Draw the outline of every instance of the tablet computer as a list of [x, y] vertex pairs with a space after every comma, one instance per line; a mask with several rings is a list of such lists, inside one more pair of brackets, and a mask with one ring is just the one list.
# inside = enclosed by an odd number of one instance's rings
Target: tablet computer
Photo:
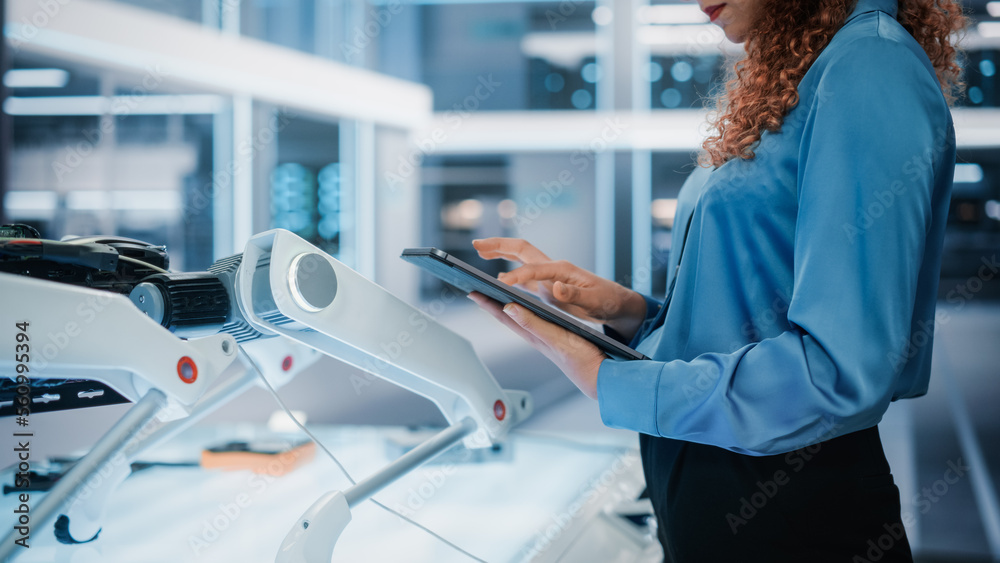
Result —
[[408, 248], [403, 251], [401, 258], [419, 266], [443, 281], [466, 292], [476, 291], [504, 304], [513, 302], [525, 307], [547, 321], [552, 322], [590, 341], [607, 354], [615, 359], [630, 360], [649, 358], [585, 324], [564, 312], [543, 302], [533, 295], [503, 283], [496, 278], [436, 248]]

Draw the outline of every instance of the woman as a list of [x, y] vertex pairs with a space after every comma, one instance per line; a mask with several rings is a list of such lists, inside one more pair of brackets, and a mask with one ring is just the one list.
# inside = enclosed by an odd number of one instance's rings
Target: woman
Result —
[[596, 320], [653, 360], [625, 362], [607, 359], [596, 347], [514, 305], [503, 308], [477, 294], [469, 296], [543, 352], [587, 395], [598, 400], [605, 424], [639, 431], [646, 479], [667, 561], [911, 561], [897, 494], [875, 427], [892, 400], [925, 394], [930, 370], [931, 341], [941, 250], [955, 158], [954, 134], [948, 104], [961, 86], [950, 34], [965, 26], [961, 10], [954, 0], [786, 0], [699, 0], [700, 5], [731, 41], [744, 43], [746, 52], [718, 101], [714, 134], [705, 141], [701, 168], [691, 175], [680, 193], [666, 301], [661, 304], [566, 263], [553, 261], [523, 240], [489, 239], [473, 242], [481, 256], [523, 262], [500, 279], [535, 290], [570, 313]]

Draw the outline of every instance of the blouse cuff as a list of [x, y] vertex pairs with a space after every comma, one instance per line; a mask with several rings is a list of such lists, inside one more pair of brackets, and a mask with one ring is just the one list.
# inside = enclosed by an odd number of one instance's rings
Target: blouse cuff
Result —
[[602, 420], [606, 426], [627, 429], [651, 435], [658, 435], [656, 420], [657, 391], [663, 364], [659, 362], [634, 360], [624, 361], [605, 359], [600, 365], [597, 382], [598, 402]]

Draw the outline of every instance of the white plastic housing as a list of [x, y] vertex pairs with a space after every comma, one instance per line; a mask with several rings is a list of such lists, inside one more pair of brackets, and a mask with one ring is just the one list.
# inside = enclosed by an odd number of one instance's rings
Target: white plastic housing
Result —
[[514, 424], [527, 417], [531, 409], [530, 396], [520, 392], [505, 392], [480, 360], [468, 341], [292, 233], [282, 230], [271, 230], [255, 236], [247, 244], [236, 280], [239, 307], [246, 319], [262, 332], [280, 334], [307, 345], [376, 376], [386, 379], [433, 401], [451, 424], [470, 416], [480, 429], [465, 440], [467, 446], [482, 447], [497, 441]]
[[[183, 341], [139, 311], [127, 297], [114, 293], [0, 272], [0, 311], [4, 312], [0, 326], [0, 339], [12, 352], [0, 355], [0, 373], [16, 376], [18, 363], [26, 364], [30, 378], [55, 378], [88, 379], [103, 382], [134, 403], [151, 388], [160, 389], [166, 394], [172, 407], [181, 407], [181, 412], [170, 409], [172, 417], [183, 415], [236, 358], [237, 344], [231, 336], [222, 334]], [[20, 330], [16, 324], [27, 322], [27, 362], [18, 362], [13, 350]]]

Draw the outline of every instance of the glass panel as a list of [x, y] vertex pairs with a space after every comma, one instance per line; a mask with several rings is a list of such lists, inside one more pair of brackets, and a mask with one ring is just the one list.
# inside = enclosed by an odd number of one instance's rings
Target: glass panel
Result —
[[671, 244], [678, 195], [685, 179], [695, 168], [693, 155], [689, 153], [675, 152], [660, 152], [652, 154], [652, 199], [650, 210], [652, 217], [652, 255], [651, 263], [653, 272], [652, 277], [652, 295], [660, 299], [665, 295], [667, 266], [670, 262], [672, 249]]
[[[191, 21], [201, 23], [203, 19], [203, 6], [206, 0], [116, 0], [117, 2], [169, 15]], [[215, 2], [221, 2], [227, 4], [231, 4], [234, 0], [215, 0]]]
[[253, 0], [240, 2], [241, 31], [243, 35], [308, 53], [316, 53], [316, 0]]
[[682, 109], [699, 108], [703, 106], [703, 99], [711, 93], [713, 88], [721, 79], [723, 68], [723, 57], [719, 55], [685, 56], [667, 56], [653, 55], [645, 72], [650, 83], [651, 107], [659, 109]]
[[[593, 167], [579, 169], [570, 154], [510, 154], [434, 157], [427, 159], [423, 167], [422, 214], [422, 243], [440, 248], [493, 275], [514, 266], [498, 260], [487, 261], [480, 259], [470, 244], [473, 239], [500, 236], [525, 238], [556, 259], [565, 259], [591, 271], [594, 267], [593, 219], [595, 212]], [[422, 288], [424, 296], [440, 295], [441, 283], [429, 275], [423, 277]]]
[[973, 107], [1000, 107], [1000, 79], [997, 75], [997, 67], [1000, 63], [1000, 50], [981, 50], [979, 51], [968, 51], [964, 53], [965, 71], [964, 78], [967, 84], [966, 95], [959, 100], [958, 105]]
[[[425, 160], [422, 172], [422, 244], [439, 248], [494, 276], [506, 267], [502, 261], [489, 261], [479, 258], [471, 244], [474, 239], [498, 236], [510, 236], [514, 235], [513, 222], [516, 204], [510, 199], [511, 189], [508, 177], [508, 158], [503, 155], [430, 157]], [[443, 285], [437, 278], [422, 274], [421, 290], [424, 297], [439, 296]]]
[[277, 164], [268, 173], [269, 183], [270, 227], [290, 230], [335, 257], [339, 257], [342, 227], [346, 210], [342, 206], [342, 191], [338, 124], [296, 116], [280, 129], [277, 135]]
[[[944, 243], [945, 251], [942, 260], [942, 278], [960, 280], [964, 283], [990, 273], [983, 267], [1000, 247], [1000, 152], [996, 149], [962, 149], [958, 154], [948, 220]], [[955, 287], [955, 283], [942, 283], [942, 287], [950, 290]]]
[[[162, 94], [178, 94], [181, 101], [188, 92], [170, 89], [161, 83], [149, 90], [147, 77], [120, 76], [26, 54], [15, 58], [14, 69], [48, 69], [66, 73], [65, 85], [44, 87], [29, 80], [13, 90], [6, 109], [14, 115], [10, 186], [4, 197], [6, 219], [36, 226], [44, 238], [57, 239], [70, 235], [119, 235], [167, 247], [173, 270], [198, 270], [212, 263], [212, 209], [202, 201], [201, 186], [212, 184], [212, 129], [215, 113], [180, 103], [172, 108], [160, 104]], [[116, 96], [98, 96], [103, 91]]]
[[[553, 109], [594, 109], [595, 79], [600, 75], [595, 65], [596, 43], [595, 27], [591, 15], [595, 3], [528, 3], [485, 3], [431, 5], [420, 8], [420, 33], [406, 35], [402, 26], [386, 26], [378, 69], [385, 72], [426, 83], [434, 92], [435, 111]], [[392, 63], [394, 58], [409, 51], [422, 53], [414, 62], [419, 68], [402, 70]], [[485, 83], [492, 85], [484, 90], [480, 85]]]

